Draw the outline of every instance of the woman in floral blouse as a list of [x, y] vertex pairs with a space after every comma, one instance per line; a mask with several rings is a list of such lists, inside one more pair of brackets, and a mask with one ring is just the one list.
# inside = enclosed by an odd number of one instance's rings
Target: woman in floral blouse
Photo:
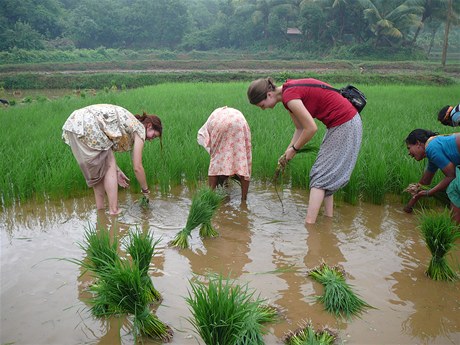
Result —
[[117, 184], [125, 188], [129, 186], [129, 180], [126, 176], [118, 167], [115, 160], [114, 151], [119, 152], [132, 151], [132, 159], [134, 172], [144, 195], [149, 195], [149, 191], [142, 162], [142, 154], [145, 140], [152, 140], [162, 135], [162, 126], [160, 118], [155, 115], [134, 115], [124, 108], [115, 105], [105, 104], [97, 104], [88, 106], [74, 111], [68, 118], [63, 127], [63, 139], [71, 148], [89, 187], [93, 187], [97, 209], [104, 209], [104, 198], [107, 193], [109, 208], [109, 214], [116, 215], [120, 213], [118, 206], [118, 188]]

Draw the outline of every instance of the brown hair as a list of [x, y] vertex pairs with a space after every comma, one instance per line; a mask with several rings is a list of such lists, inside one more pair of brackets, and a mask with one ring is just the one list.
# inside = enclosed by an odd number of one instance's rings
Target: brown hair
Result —
[[160, 141], [160, 145], [162, 149], [162, 123], [160, 118], [156, 115], [147, 115], [144, 111], [142, 115], [140, 115], [136, 114], [135, 116], [146, 128], [148, 123], [151, 123], [153, 129], [159, 132], [160, 136], [159, 135]]
[[273, 91], [277, 88], [272, 78], [268, 77], [269, 78], [261, 78], [253, 81], [249, 86], [247, 92], [248, 99], [251, 104], [256, 105], [260, 102], [267, 98], [267, 94], [269, 91]]

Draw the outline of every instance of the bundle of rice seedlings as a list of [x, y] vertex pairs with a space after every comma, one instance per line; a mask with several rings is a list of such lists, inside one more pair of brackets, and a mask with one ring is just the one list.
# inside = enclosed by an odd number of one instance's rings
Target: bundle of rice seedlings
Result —
[[192, 202], [186, 224], [184, 228], [179, 232], [171, 242], [171, 246], [176, 246], [180, 248], [188, 248], [189, 244], [188, 239], [191, 235], [191, 231], [202, 224], [209, 222], [213, 216], [215, 211], [210, 205], [204, 191], [210, 187], [203, 187], [192, 197]]
[[337, 338], [337, 334], [333, 331], [326, 327], [319, 330], [315, 330], [310, 321], [301, 324], [299, 329], [290, 332], [286, 334], [284, 339], [284, 343], [288, 345], [330, 345], [334, 344]]
[[354, 316], [358, 316], [363, 312], [366, 307], [371, 307], [354, 293], [351, 287], [345, 280], [346, 275], [343, 269], [337, 266], [330, 267], [325, 263], [322, 264], [308, 272], [308, 275], [320, 283], [324, 286], [324, 293], [322, 296], [318, 296], [317, 299], [324, 304], [326, 310], [338, 317], [349, 319]]
[[209, 237], [215, 237], [219, 235], [219, 234], [211, 224], [211, 220], [217, 210], [221, 204], [225, 197], [225, 193], [219, 187], [215, 190], [211, 190], [210, 188], [202, 188], [199, 193], [201, 194], [200, 197], [208, 204], [210, 209], [212, 210], [212, 214], [211, 218], [202, 224], [199, 233], [200, 236], [204, 238]]
[[[429, 190], [431, 186], [422, 185], [418, 183], [411, 183], [402, 191], [408, 193], [412, 196], [416, 195], [419, 192], [423, 190]], [[447, 195], [446, 191], [441, 191], [432, 195], [432, 197], [440, 202], [441, 204], [446, 205], [450, 205], [450, 201]]]
[[434, 280], [453, 281], [458, 279], [458, 275], [449, 265], [446, 259], [446, 254], [454, 248], [456, 240], [460, 237], [460, 230], [453, 220], [448, 209], [445, 209], [443, 212], [427, 211], [421, 213], [419, 227], [426, 243], [426, 244], [432, 255], [428, 268], [426, 271], [427, 276]]
[[145, 234], [138, 230], [129, 232], [129, 241], [126, 249], [133, 260], [133, 264], [137, 266], [141, 274], [145, 287], [145, 291], [147, 294], [147, 299], [151, 301], [161, 302], [162, 298], [161, 294], [156, 290], [148, 273], [156, 245], [158, 244], [160, 240], [154, 241], [153, 239], [153, 235], [150, 231]]
[[[285, 154], [283, 154], [278, 161], [277, 167], [276, 167], [274, 175], [273, 180], [275, 184], [278, 179], [284, 172], [288, 164], [288, 162], [286, 159]], [[304, 146], [298, 150], [296, 154], [304, 153], [308, 153], [312, 152], [313, 153], [317, 153], [319, 149], [318, 147], [309, 145], [308, 146]]]
[[114, 263], [119, 260], [118, 251], [118, 240], [116, 236], [111, 237], [109, 230], [102, 228], [98, 229], [89, 227], [85, 231], [83, 244], [78, 245], [86, 252], [88, 262], [81, 264], [86, 268], [92, 271], [96, 274], [107, 269], [109, 267], [113, 266]]
[[224, 344], [229, 345], [252, 344], [256, 345], [260, 344], [264, 344], [263, 337], [264, 332], [261, 323], [267, 321], [275, 320], [274, 314], [261, 307], [262, 300], [258, 299], [254, 299], [254, 292], [249, 290], [247, 285], [241, 286], [232, 282], [228, 279], [223, 279], [221, 275], [217, 277], [211, 277], [207, 285], [200, 281], [191, 282], [191, 290], [186, 300], [191, 308], [192, 316], [189, 321], [206, 344], [211, 345]]
[[97, 284], [91, 286], [90, 290], [99, 298], [109, 305], [109, 310], [121, 314], [129, 314], [134, 316], [134, 334], [136, 338], [141, 335], [145, 335], [165, 341], [169, 341], [172, 337], [173, 333], [172, 329], [161, 321], [157, 316], [150, 311], [149, 306], [150, 301], [145, 291], [145, 282], [142, 274], [137, 265], [132, 265], [127, 261], [118, 260], [111, 269], [100, 273], [100, 278]]

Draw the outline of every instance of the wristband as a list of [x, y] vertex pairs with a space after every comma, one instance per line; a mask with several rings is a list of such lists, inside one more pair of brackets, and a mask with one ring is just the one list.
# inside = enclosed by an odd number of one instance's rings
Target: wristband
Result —
[[151, 193], [150, 192], [148, 188], [145, 189], [141, 188], [142, 193], [147, 194]]
[[293, 145], [291, 145], [291, 148], [296, 152], [300, 151], [298, 150], [300, 149], [298, 149]]

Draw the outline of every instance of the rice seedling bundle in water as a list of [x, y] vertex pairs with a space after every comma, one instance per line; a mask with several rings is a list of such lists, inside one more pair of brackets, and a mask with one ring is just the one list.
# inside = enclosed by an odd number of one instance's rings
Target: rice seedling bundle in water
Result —
[[191, 235], [192, 230], [203, 224], [207, 224], [204, 229], [200, 231], [200, 235], [212, 235], [216, 233], [210, 224], [212, 218], [219, 205], [221, 200], [217, 203], [218, 197], [219, 194], [208, 187], [202, 187], [193, 197], [189, 213], [185, 227], [179, 232], [171, 242], [171, 245], [181, 248], [188, 248], [189, 244], [188, 239]]
[[334, 344], [337, 338], [337, 334], [333, 331], [326, 327], [319, 330], [315, 330], [310, 321], [305, 323], [300, 325], [299, 329], [290, 332], [285, 335], [284, 342], [287, 345], [330, 345]]
[[129, 233], [129, 241], [127, 249], [132, 258], [132, 263], [125, 260], [121, 260], [117, 252], [118, 241], [115, 235], [112, 241], [108, 229], [90, 229], [86, 231], [84, 244], [80, 245], [86, 252], [88, 256], [88, 262], [73, 260], [92, 272], [96, 280], [88, 290], [94, 295], [90, 301], [92, 314], [97, 317], [125, 314], [134, 315], [134, 336], [143, 335], [159, 338], [165, 341], [169, 341], [173, 333], [171, 329], [157, 318], [149, 309], [149, 305], [152, 300], [158, 300], [162, 297], [154, 288], [148, 273], [155, 246], [158, 242], [154, 242], [151, 233], [143, 234], [138, 231]]
[[321, 265], [309, 271], [308, 275], [320, 283], [324, 286], [324, 294], [316, 298], [324, 304], [326, 310], [338, 317], [349, 319], [354, 316], [358, 316], [363, 312], [365, 307], [371, 307], [354, 293], [351, 287], [345, 280], [345, 272], [337, 266], [329, 267], [326, 263], [322, 263]]
[[150, 301], [148, 294], [145, 293], [145, 282], [142, 274], [137, 265], [133, 265], [126, 261], [118, 260], [113, 267], [109, 270], [101, 272], [99, 281], [89, 289], [91, 291], [109, 305], [111, 310], [119, 314], [129, 314], [134, 316], [134, 333], [136, 337], [140, 335], [145, 335], [165, 341], [169, 341], [173, 333], [171, 328], [158, 319], [158, 317], [150, 311], [149, 306]]
[[143, 209], [148, 209], [149, 207], [149, 198], [147, 196], [143, 195], [139, 200], [139, 206]]
[[426, 211], [421, 213], [420, 218], [420, 230], [428, 248], [432, 255], [429, 265], [426, 271], [427, 276], [434, 280], [453, 281], [458, 280], [458, 275], [450, 266], [445, 256], [454, 248], [456, 240], [460, 237], [460, 229], [453, 221], [449, 210], [445, 208], [444, 212]]
[[200, 228], [199, 235], [204, 238], [209, 237], [215, 237], [219, 235], [219, 234], [211, 224], [211, 220], [214, 215], [221, 204], [225, 197], [225, 192], [220, 188], [213, 190], [209, 188], [204, 188], [200, 190], [201, 195], [200, 196], [209, 206], [212, 211], [212, 215], [210, 219], [202, 224]]
[[263, 337], [264, 331], [261, 323], [275, 321], [277, 314], [273, 313], [274, 308], [269, 309], [261, 305], [263, 301], [259, 299], [254, 299], [254, 292], [249, 290], [247, 285], [241, 286], [233, 283], [228, 279], [224, 279], [220, 276], [216, 277], [211, 277], [208, 284], [196, 281], [191, 283], [191, 290], [186, 300], [191, 308], [192, 316], [189, 320], [197, 332], [201, 337], [205, 344], [210, 345], [233, 345], [254, 344], [252, 345], [264, 344]]
[[127, 246], [127, 251], [132, 258], [133, 264], [137, 266], [140, 272], [146, 288], [145, 291], [148, 295], [147, 298], [151, 301], [160, 302], [162, 298], [160, 293], [155, 289], [152, 281], [148, 273], [156, 245], [158, 244], [160, 240], [154, 241], [153, 239], [153, 235], [150, 231], [145, 234], [138, 230], [129, 232], [129, 242]]
[[98, 229], [89, 227], [85, 230], [84, 241], [80, 246], [87, 254], [88, 264], [84, 267], [97, 274], [100, 272], [105, 270], [109, 267], [113, 266], [114, 263], [119, 260], [118, 252], [118, 240], [116, 236], [111, 237], [109, 230], [102, 228]]

